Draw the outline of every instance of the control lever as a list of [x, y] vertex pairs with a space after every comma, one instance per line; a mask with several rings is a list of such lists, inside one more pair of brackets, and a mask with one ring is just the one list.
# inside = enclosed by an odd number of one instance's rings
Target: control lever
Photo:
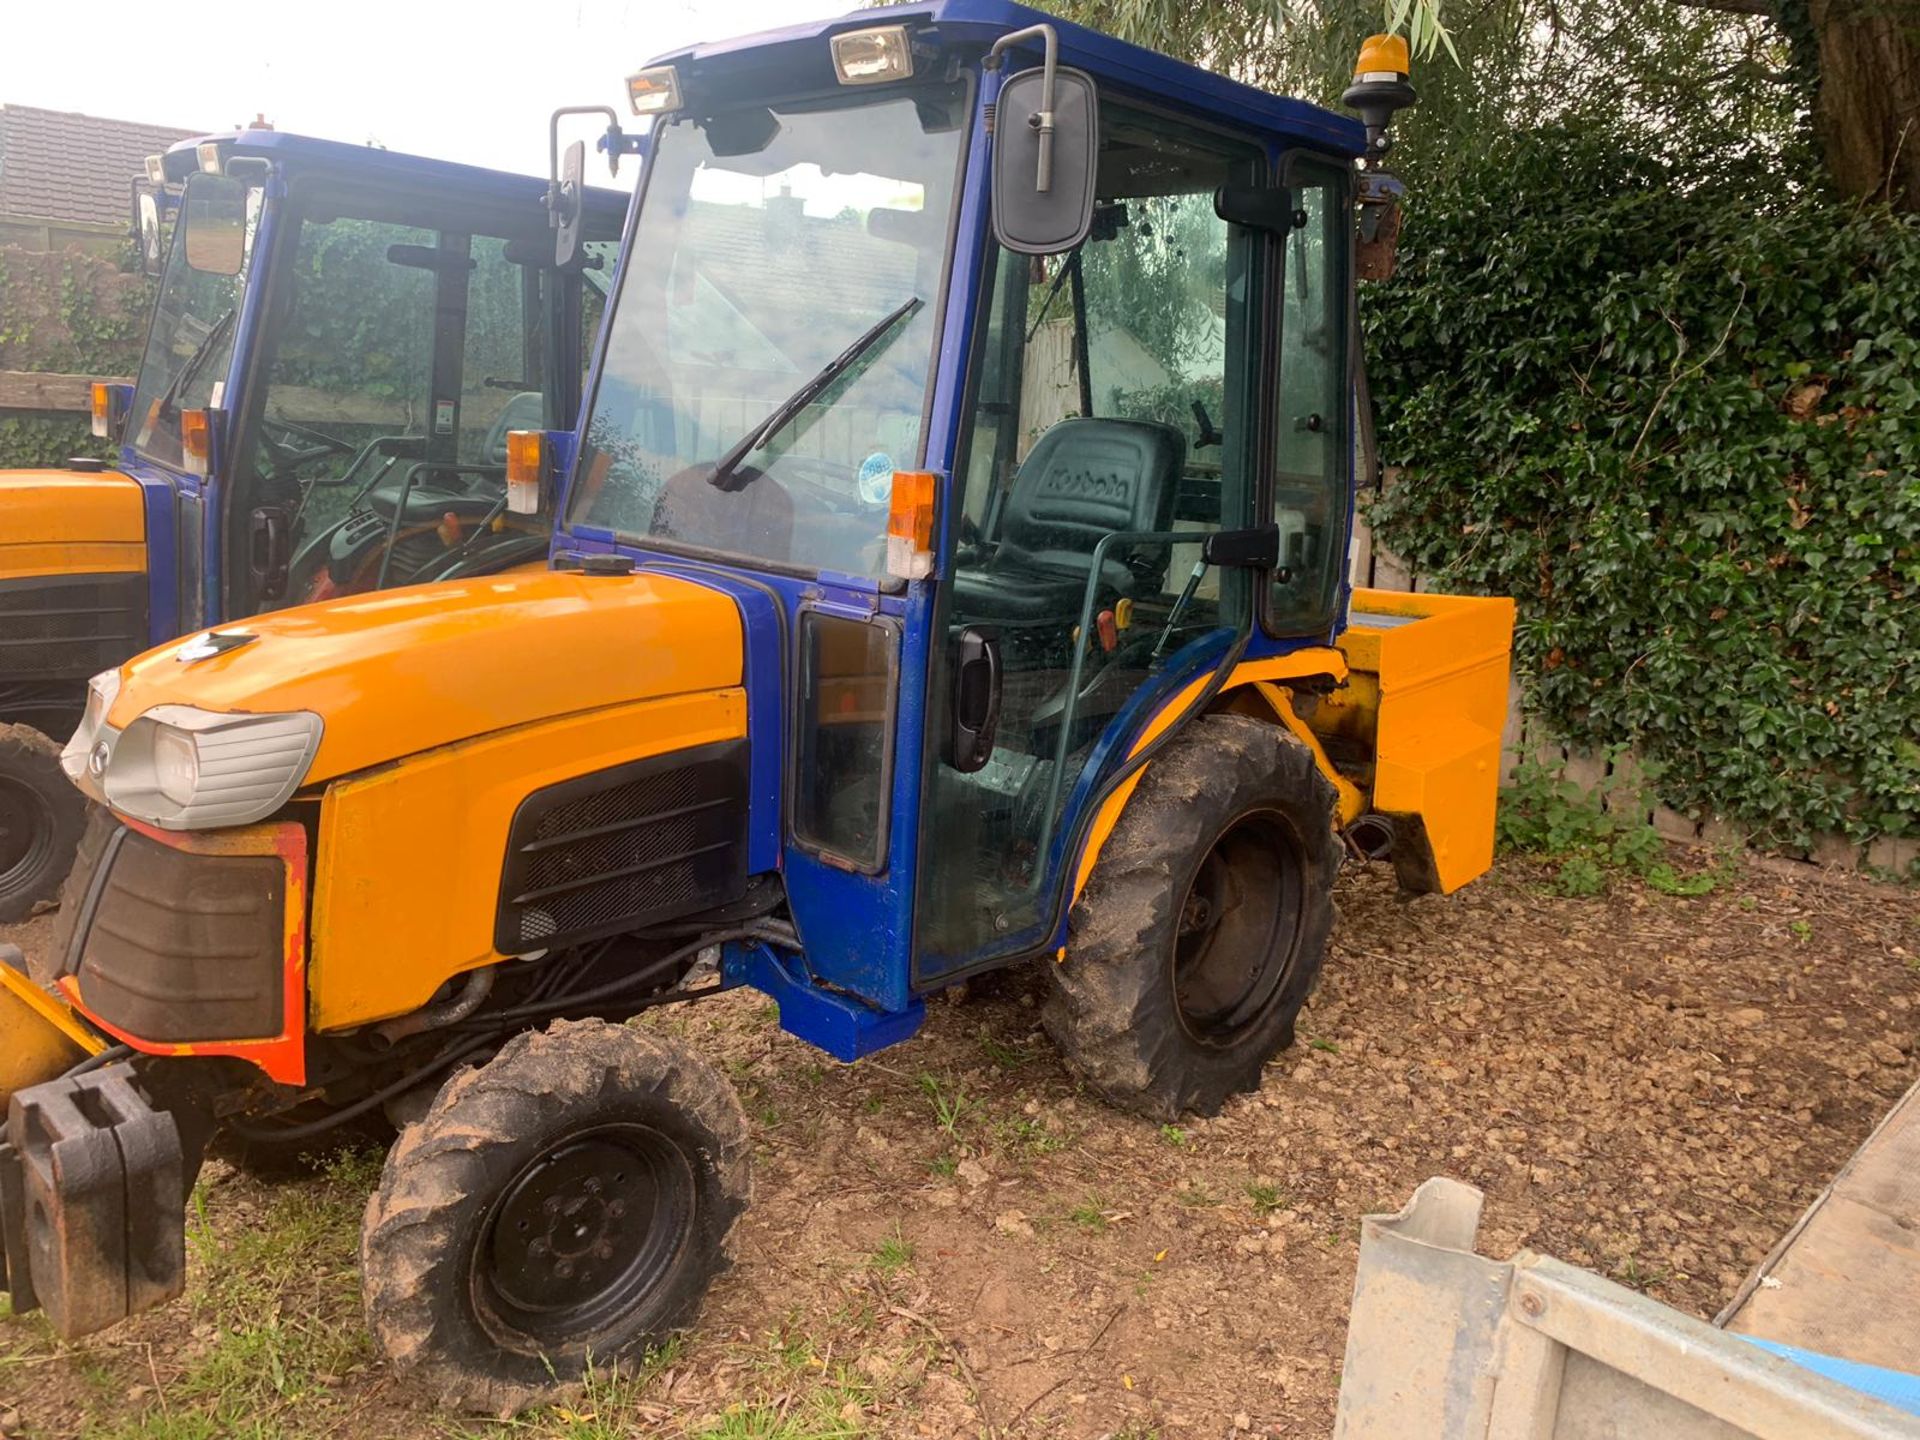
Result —
[[951, 726], [948, 762], [959, 773], [973, 773], [984, 767], [991, 756], [1001, 709], [1003, 674], [998, 631], [990, 627], [966, 627], [958, 637], [953, 688]]

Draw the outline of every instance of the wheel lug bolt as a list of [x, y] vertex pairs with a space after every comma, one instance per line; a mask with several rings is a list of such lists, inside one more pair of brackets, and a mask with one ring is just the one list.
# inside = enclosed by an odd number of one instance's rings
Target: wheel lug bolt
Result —
[[617, 1219], [623, 1216], [627, 1210], [624, 1201], [616, 1199], [609, 1202], [606, 1207], [606, 1213], [610, 1218]]
[[572, 1278], [574, 1271], [574, 1265], [569, 1261], [562, 1260], [555, 1265], [555, 1273], [562, 1279]]
[[613, 1247], [610, 1242], [602, 1241], [595, 1249], [594, 1253], [596, 1258], [603, 1260], [611, 1259], [613, 1254]]
[[559, 1214], [561, 1203], [558, 1196], [550, 1196], [543, 1202], [542, 1211], [549, 1215]]
[[537, 1257], [546, 1255], [550, 1248], [548, 1242], [545, 1238], [537, 1238], [528, 1245], [528, 1254]]
[[587, 1194], [596, 1196], [600, 1194], [602, 1189], [600, 1181], [596, 1178], [590, 1177], [585, 1181], [584, 1188]]

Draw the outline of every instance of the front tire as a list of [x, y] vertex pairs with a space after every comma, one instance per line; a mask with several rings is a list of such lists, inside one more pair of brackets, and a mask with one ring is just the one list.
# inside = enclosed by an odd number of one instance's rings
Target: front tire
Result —
[[1319, 975], [1332, 918], [1332, 886], [1340, 857], [1332, 826], [1334, 792], [1304, 745], [1278, 726], [1241, 715], [1203, 716], [1145, 775], [1105, 846], [1073, 917], [1074, 932], [1065, 962], [1046, 964], [1055, 989], [1042, 1017], [1070, 1069], [1112, 1104], [1158, 1120], [1216, 1112], [1231, 1094], [1258, 1088], [1266, 1060], [1293, 1041], [1295, 1020]]
[[28, 919], [38, 902], [54, 898], [71, 867], [85, 820], [85, 800], [59, 766], [60, 746], [42, 732], [25, 725], [0, 725], [0, 924]]
[[376, 1344], [397, 1371], [410, 1371], [451, 1406], [504, 1417], [577, 1386], [585, 1372], [637, 1357], [692, 1320], [713, 1277], [725, 1267], [724, 1239], [749, 1198], [749, 1144], [745, 1116], [729, 1084], [684, 1047], [659, 1035], [598, 1021], [563, 1022], [513, 1038], [492, 1061], [449, 1078], [424, 1119], [408, 1127], [390, 1153], [363, 1223], [361, 1258], [366, 1316]]

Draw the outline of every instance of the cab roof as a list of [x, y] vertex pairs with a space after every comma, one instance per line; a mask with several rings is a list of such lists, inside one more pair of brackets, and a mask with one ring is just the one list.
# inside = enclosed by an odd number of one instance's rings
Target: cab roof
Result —
[[[836, 33], [885, 25], [907, 24], [918, 42], [978, 54], [1003, 35], [1045, 22], [1058, 32], [1060, 62], [1200, 119], [1253, 129], [1280, 143], [1304, 143], [1357, 158], [1366, 150], [1362, 123], [1300, 99], [1279, 96], [1008, 0], [929, 0], [923, 3], [872, 9], [676, 50], [648, 63], [674, 66], [682, 72], [683, 93], [778, 93], [783, 79], [795, 90], [833, 83], [826, 39]], [[743, 70], [754, 74], [753, 84], [741, 83]]]
[[[182, 140], [169, 148], [164, 159], [169, 180], [181, 180], [198, 169], [197, 146], [210, 142], [220, 144], [226, 156], [251, 156], [278, 162], [291, 171], [333, 174], [350, 183], [421, 186], [443, 193], [451, 191], [466, 200], [544, 205], [547, 181], [535, 177], [399, 152], [271, 130], [249, 129]], [[602, 187], [586, 187], [586, 203], [597, 219], [618, 226], [630, 199], [627, 194]]]

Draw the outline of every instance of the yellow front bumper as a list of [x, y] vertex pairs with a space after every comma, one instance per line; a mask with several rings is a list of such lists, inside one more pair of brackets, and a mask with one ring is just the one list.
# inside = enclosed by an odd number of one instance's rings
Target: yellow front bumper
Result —
[[7, 1100], [17, 1091], [58, 1077], [74, 1064], [102, 1050], [105, 1042], [86, 1027], [65, 1003], [40, 988], [24, 972], [0, 962], [0, 1122], [4, 1121]]

